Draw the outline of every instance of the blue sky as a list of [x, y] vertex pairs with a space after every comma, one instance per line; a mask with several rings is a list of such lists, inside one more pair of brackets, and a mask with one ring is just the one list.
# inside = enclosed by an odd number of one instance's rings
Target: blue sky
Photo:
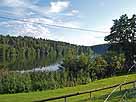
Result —
[[[103, 33], [89, 32], [74, 30], [67, 29], [61, 28], [57, 28], [44, 25], [46, 24], [50, 24], [66, 26], [67, 27], [82, 28], [101, 31], [108, 32], [110, 32], [110, 28], [112, 25], [112, 20], [115, 19], [119, 18], [122, 14], [127, 14], [131, 18], [132, 14], [136, 14], [136, 0], [0, 0], [0, 16], [1, 16], [20, 19], [26, 21], [27, 21], [27, 23], [19, 21], [0, 19], [0, 33], [4, 35], [9, 34], [15, 36], [21, 35], [22, 36], [30, 36], [38, 38], [40, 37], [49, 39], [63, 41], [75, 44], [82, 45], [87, 45], [87, 46], [105, 43], [103, 39], [105, 38], [103, 37], [109, 34], [107, 33]], [[39, 23], [41, 24], [36, 24]]]

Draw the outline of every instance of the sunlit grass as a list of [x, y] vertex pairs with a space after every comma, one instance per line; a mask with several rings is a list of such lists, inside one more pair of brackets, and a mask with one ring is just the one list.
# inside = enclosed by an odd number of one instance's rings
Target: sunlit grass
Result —
[[[35, 100], [38, 100], [47, 98], [51, 97], [64, 95], [66, 94], [78, 92], [83, 91], [99, 88], [112, 85], [114, 84], [118, 84], [119, 83], [124, 82], [124, 80], [129, 81], [136, 80], [136, 74], [130, 74], [132, 75], [125, 76], [121, 76], [109, 78], [104, 79], [95, 81], [85, 85], [81, 85], [74, 87], [68, 87], [54, 90], [50, 90], [38, 92], [23, 93], [13, 94], [8, 94], [0, 95], [0, 102], [31, 102]], [[88, 94], [77, 96], [72, 97], [67, 99], [68, 102], [99, 102], [103, 102], [104, 100], [107, 96], [113, 89], [110, 89], [106, 90], [93, 93], [91, 99], [90, 98], [89, 94]], [[111, 97], [108, 102], [119, 102], [122, 96], [125, 92], [125, 91], [120, 92], [119, 89], [111, 96]], [[126, 95], [130, 96], [127, 98], [127, 102], [135, 102], [136, 100], [135, 94], [134, 96], [131, 91]], [[131, 85], [129, 85], [121, 88], [124, 89], [128, 89], [133, 87], [132, 83]], [[55, 101], [50, 101], [53, 102], [62, 102], [65, 100], [63, 99]], [[134, 91], [133, 93], [135, 93], [135, 90], [132, 91]], [[134, 97], [131, 97], [132, 96]]]

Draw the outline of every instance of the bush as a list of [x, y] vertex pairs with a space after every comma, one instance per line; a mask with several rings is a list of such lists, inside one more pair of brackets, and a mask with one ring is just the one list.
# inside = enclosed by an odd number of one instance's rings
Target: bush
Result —
[[67, 72], [63, 71], [51, 72], [34, 72], [26, 73], [16, 72], [12, 72], [5, 70], [0, 70], [0, 94], [7, 93], [17, 93], [21, 92], [38, 91], [51, 89], [55, 89], [68, 86], [75, 86], [79, 84], [84, 84], [88, 82], [88, 76], [84, 77], [85, 75], [86, 74], [82, 72], [78, 74], [78, 77], [73, 77], [72, 73], [71, 75]]
[[0, 70], [0, 93], [14, 93], [23, 92], [27, 92], [31, 90], [31, 79], [29, 74], [27, 73], [23, 73], [23, 74], [15, 72], [11, 72], [2, 70], [1, 72]]

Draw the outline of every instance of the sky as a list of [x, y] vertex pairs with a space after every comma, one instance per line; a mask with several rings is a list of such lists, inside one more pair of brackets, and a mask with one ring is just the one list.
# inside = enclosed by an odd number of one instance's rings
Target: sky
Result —
[[[30, 37], [49, 39], [59, 41], [68, 42], [73, 44], [90, 46], [93, 45], [101, 44], [106, 43], [103, 38], [108, 35], [109, 35], [110, 29], [113, 24], [113, 19], [118, 19], [121, 15], [126, 14], [130, 17], [134, 14], [136, 14], [136, 0], [0, 0], [0, 17], [4, 17], [13, 18], [13, 19], [8, 19], [0, 18], [0, 34], [4, 35], [19, 36], [32, 36]], [[48, 25], [55, 25], [69, 27], [86, 29], [100, 31], [106, 32], [104, 33], [87, 31], [84, 31], [69, 29], [50, 26]], [[18, 19], [19, 20], [12, 20], [14, 19]]]

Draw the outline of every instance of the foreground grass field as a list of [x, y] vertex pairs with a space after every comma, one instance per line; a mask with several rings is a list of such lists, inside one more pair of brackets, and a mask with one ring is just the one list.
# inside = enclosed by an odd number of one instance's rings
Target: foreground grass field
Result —
[[[37, 92], [24, 93], [12, 94], [8, 94], [0, 95], [0, 102], [31, 102], [35, 100], [43, 99], [51, 97], [63, 95], [71, 93], [75, 93], [76, 92], [89, 90], [103, 87], [108, 86], [115, 84], [116, 84], [126, 81], [124, 80], [129, 81], [136, 80], [136, 74], [131, 74], [131, 75], [108, 78], [88, 83], [90, 84], [85, 85], [81, 85], [74, 87], [68, 87], [60, 89], [52, 90]], [[77, 96], [72, 97], [67, 99], [68, 102], [103, 102], [104, 100], [107, 96], [113, 89], [110, 89], [108, 90], [96, 92], [92, 94], [92, 98], [90, 101], [89, 95], [90, 94], [88, 94]], [[108, 102], [136, 102], [136, 90], [132, 89], [130, 90], [126, 93], [126, 91], [119, 92], [119, 88], [111, 97]], [[129, 85], [124, 87], [121, 89], [125, 89], [132, 88], [133, 85]], [[64, 99], [61, 100], [53, 101], [50, 102], [64, 102]], [[123, 101], [124, 99], [128, 101]], [[126, 94], [124, 94], [125, 92]]]

